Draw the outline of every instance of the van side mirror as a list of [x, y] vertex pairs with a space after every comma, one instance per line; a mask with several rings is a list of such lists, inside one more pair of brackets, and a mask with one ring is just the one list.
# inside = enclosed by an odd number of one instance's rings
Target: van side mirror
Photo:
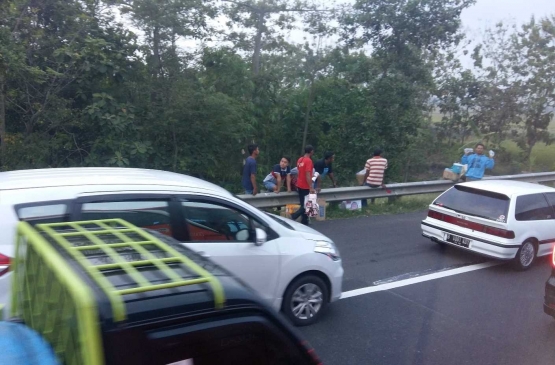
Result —
[[258, 246], [262, 246], [267, 240], [267, 234], [264, 230], [260, 228], [256, 228], [255, 231], [255, 245]]

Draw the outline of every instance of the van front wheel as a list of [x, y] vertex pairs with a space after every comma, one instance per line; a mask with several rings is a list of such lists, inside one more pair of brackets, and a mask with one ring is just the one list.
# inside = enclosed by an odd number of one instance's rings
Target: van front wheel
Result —
[[299, 278], [292, 282], [286, 290], [282, 307], [283, 312], [294, 325], [299, 326], [309, 325], [316, 322], [320, 317], [327, 303], [328, 293], [328, 289], [325, 283], [318, 276], [312, 275], [307, 275]]

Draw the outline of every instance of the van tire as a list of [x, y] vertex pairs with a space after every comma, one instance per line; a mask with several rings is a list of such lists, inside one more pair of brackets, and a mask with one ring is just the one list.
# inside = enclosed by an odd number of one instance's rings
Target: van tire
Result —
[[[304, 326], [312, 324], [319, 320], [328, 303], [329, 293], [329, 289], [322, 279], [315, 275], [307, 274], [296, 279], [289, 285], [285, 293], [282, 305], [282, 311], [289, 320], [296, 326]], [[316, 313], [313, 314], [310, 309], [317, 309]], [[305, 310], [296, 311], [295, 308], [301, 309], [305, 307]]]
[[538, 250], [536, 242], [532, 239], [527, 239], [522, 245], [519, 249], [513, 261], [513, 267], [518, 271], [523, 271], [527, 270], [532, 266], [536, 259]]

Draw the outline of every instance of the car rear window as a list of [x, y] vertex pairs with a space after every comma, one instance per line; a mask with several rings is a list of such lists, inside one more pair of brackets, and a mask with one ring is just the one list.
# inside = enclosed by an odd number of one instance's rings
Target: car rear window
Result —
[[439, 206], [464, 214], [501, 222], [506, 222], [507, 215], [510, 199], [505, 195], [488, 191], [456, 185], [448, 190], [434, 201], [433, 204]]

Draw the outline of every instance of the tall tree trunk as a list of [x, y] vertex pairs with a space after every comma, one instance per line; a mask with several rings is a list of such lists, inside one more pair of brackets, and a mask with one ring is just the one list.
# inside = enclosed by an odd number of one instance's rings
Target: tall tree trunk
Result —
[[314, 88], [314, 77], [311, 78], [311, 83], [309, 91], [309, 95], [306, 108], [305, 115], [305, 122], [303, 136], [303, 141], [301, 154], [302, 156], [304, 154], [304, 150], [306, 146], [308, 130], [310, 115], [315, 95]]
[[160, 36], [158, 27], [155, 27], [153, 31], [153, 43], [154, 65], [154, 70], [156, 77], [160, 76], [161, 72], [162, 64], [161, 66], [160, 45]]
[[253, 54], [252, 63], [252, 69], [255, 76], [259, 74], [260, 66], [260, 58], [262, 42], [261, 42], [263, 30], [264, 22], [264, 12], [260, 11], [257, 15], [258, 16], [257, 21], [257, 32], [255, 38], [254, 50]]
[[173, 160], [173, 172], [177, 172], [178, 152], [178, 145], [176, 129], [176, 121], [172, 119], [172, 136], [174, 153]]
[[6, 137], [5, 102], [5, 87], [6, 75], [4, 69], [0, 69], [0, 171], [4, 169], [6, 162], [6, 148], [7, 150]]

